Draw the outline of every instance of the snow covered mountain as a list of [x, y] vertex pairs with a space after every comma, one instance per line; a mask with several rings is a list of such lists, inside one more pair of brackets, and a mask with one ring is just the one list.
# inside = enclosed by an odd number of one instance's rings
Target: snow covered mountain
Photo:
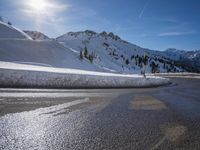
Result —
[[[145, 78], [141, 75], [126, 74], [114, 73], [110, 73], [110, 71], [118, 72], [120, 70], [111, 70], [112, 66], [115, 66], [115, 69], [121, 65], [113, 63], [109, 60], [107, 62], [112, 64], [108, 64], [108, 69], [102, 66], [97, 63], [93, 63], [93, 59], [97, 62], [96, 59], [99, 58], [94, 52], [88, 52], [85, 47], [84, 56], [79, 54], [83, 54], [82, 51], [78, 51], [70, 47], [64, 46], [55, 40], [38, 39], [34, 40], [26, 33], [14, 27], [10, 24], [7, 24], [0, 21], [0, 36], [1, 34], [0, 43], [0, 87], [19, 87], [56, 88], [83, 88], [102, 87], [146, 87], [164, 85], [171, 83], [169, 80], [164, 78], [152, 76], [148, 76]], [[119, 37], [110, 34], [114, 40], [119, 40]], [[126, 65], [130, 62], [126, 61]], [[140, 61], [139, 57], [136, 58]]]
[[183, 69], [171, 59], [163, 54], [163, 52], [146, 49], [140, 47], [123, 40], [118, 36], [111, 33], [104, 32], [100, 33], [97, 33], [93, 31], [85, 30], [87, 31], [75, 32], [70, 32], [59, 37], [56, 40], [66, 47], [77, 53], [80, 53], [81, 58], [90, 60], [92, 57], [92, 63], [110, 71], [113, 71], [127, 73], [140, 73], [146, 66], [146, 72], [173, 72], [186, 71]]
[[123, 40], [118, 36], [108, 32], [97, 33], [93, 31], [88, 30], [80, 32], [70, 32], [59, 37], [54, 40], [49, 38], [45, 35], [39, 32], [33, 31], [23, 31], [12, 26], [6, 23], [0, 22], [0, 61], [15, 62], [25, 64], [29, 64], [36, 65], [57, 67], [64, 68], [70, 68], [87, 70], [96, 71], [113, 72], [122, 73], [140, 73], [145, 69], [147, 73], [156, 72], [175, 72], [186, 71], [189, 66], [185, 68], [182, 62], [181, 63], [178, 59], [174, 59], [167, 51], [163, 52], [146, 49], [140, 47]]
[[164, 51], [164, 56], [177, 61], [177, 62], [181, 63], [185, 66], [188, 66], [188, 68], [193, 69], [191, 71], [199, 72], [200, 70], [200, 50], [189, 51], [181, 50], [173, 49], [171, 48]]
[[33, 40], [51, 40], [49, 37], [42, 33], [37, 31], [28, 31], [24, 30], [24, 32], [30, 36]]
[[167, 57], [168, 57], [175, 60], [180, 60], [181, 58], [179, 57], [185, 54], [185, 51], [183, 50], [178, 50], [174, 48], [169, 48], [165, 50], [164, 53], [166, 56]]
[[164, 51], [164, 52], [166, 55], [167, 56], [173, 59], [178, 60], [186, 59], [191, 60], [199, 59], [200, 57], [200, 50], [188, 51], [182, 50], [178, 50], [174, 48], [170, 48]]

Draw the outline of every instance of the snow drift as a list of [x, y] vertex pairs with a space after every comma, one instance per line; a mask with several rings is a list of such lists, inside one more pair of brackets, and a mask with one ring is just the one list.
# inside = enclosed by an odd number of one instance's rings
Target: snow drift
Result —
[[134, 87], [147, 87], [165, 85], [171, 82], [167, 79], [159, 77], [149, 76], [145, 78], [139, 75], [122, 74], [106, 73], [101, 72], [89, 71], [74, 69], [68, 69], [48, 67], [29, 65], [20, 64], [4, 62], [0, 62], [0, 87], [23, 87], [46, 88], [111, 88]]

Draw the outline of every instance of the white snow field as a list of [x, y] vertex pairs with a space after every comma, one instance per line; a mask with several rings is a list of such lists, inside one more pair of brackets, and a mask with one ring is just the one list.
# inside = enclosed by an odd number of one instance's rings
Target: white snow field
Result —
[[14, 38], [19, 39], [27, 39], [32, 40], [32, 38], [30, 36], [19, 29], [10, 25], [8, 25], [8, 24], [1, 21], [0, 22], [0, 39], [11, 39], [9, 38], [16, 39]]
[[[0, 87], [29, 87], [60, 88], [105, 88], [112, 87], [144, 87], [164, 85], [171, 82], [167, 79], [158, 77], [150, 76], [146, 78], [140, 75], [110, 73], [113, 72], [118, 72], [121, 70], [116, 68], [120, 65], [117, 65], [110, 60], [110, 58], [105, 57], [110, 61], [105, 61], [107, 65], [99, 65], [96, 60], [92, 63], [86, 59], [80, 59], [79, 52], [76, 48], [68, 47], [65, 44], [64, 46], [55, 40], [52, 39], [48, 40], [44, 40], [40, 38], [34, 40], [27, 34], [21, 30], [0, 21]], [[32, 37], [32, 31], [30, 34]]]
[[100, 71], [104, 69], [99, 68], [88, 61], [82, 60], [82, 62], [79, 58], [79, 55], [64, 47], [62, 45], [55, 41], [39, 41], [31, 40], [11, 39], [0, 39], [0, 61], [15, 62], [21, 63], [26, 64], [24, 63], [31, 64], [35, 64], [45, 66], [50, 66], [64, 68], [71, 68], [87, 70], [96, 70]]
[[39, 66], [14, 63], [6, 62], [0, 62], [0, 87], [26, 87], [49, 88], [111, 88], [134, 87], [148, 87], [155, 86], [166, 85], [170, 83], [169, 79], [159, 77], [151, 76], [144, 77], [140, 75], [122, 74], [108, 73], [102, 72], [88, 71], [76, 69], [69, 69], [50, 67]]

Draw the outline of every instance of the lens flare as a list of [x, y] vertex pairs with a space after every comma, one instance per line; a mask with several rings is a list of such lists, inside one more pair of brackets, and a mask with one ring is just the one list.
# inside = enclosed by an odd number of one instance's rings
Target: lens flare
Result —
[[27, 6], [33, 11], [35, 11], [39, 13], [45, 11], [47, 11], [48, 6], [48, 2], [45, 0], [28, 0], [27, 2]]

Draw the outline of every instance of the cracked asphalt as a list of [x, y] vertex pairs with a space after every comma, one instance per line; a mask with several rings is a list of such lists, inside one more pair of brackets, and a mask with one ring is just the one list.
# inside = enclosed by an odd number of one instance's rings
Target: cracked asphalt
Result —
[[108, 150], [148, 150], [161, 149], [200, 150], [200, 79], [170, 78], [174, 84], [166, 87], [148, 88], [122, 89], [83, 89], [79, 90], [39, 89], [0, 89], [0, 149], [5, 150], [30, 150], [34, 149], [45, 150]]

